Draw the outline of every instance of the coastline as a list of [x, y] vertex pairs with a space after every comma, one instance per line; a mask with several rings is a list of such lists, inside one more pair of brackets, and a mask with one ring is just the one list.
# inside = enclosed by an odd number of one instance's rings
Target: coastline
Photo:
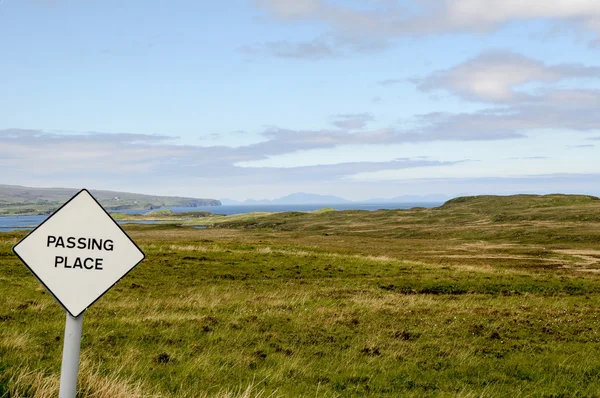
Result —
[[[176, 207], [154, 210], [130, 210], [126, 212], [120, 212], [107, 210], [112, 217], [119, 223], [154, 224], [163, 223], [187, 226], [205, 226], [224, 221], [239, 221], [245, 219], [255, 219], [275, 213], [288, 212], [316, 212], [339, 211], [366, 211], [389, 210], [405, 210], [417, 208], [435, 208], [443, 203], [393, 203], [371, 204], [330, 204], [305, 205], [232, 205], [208, 206], [193, 208], [187, 207]], [[0, 215], [0, 231], [5, 232], [11, 230], [35, 228], [52, 213], [38, 214]]]

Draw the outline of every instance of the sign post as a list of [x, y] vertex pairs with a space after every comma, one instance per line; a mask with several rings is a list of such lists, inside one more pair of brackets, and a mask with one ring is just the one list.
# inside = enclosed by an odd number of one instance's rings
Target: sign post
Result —
[[74, 398], [76, 393], [83, 319], [83, 312], [103, 295], [115, 284], [144, 259], [145, 255], [88, 191], [84, 188], [23, 239], [13, 247], [13, 251], [35, 276], [65, 309], [67, 313], [63, 351], [63, 360], [61, 369], [60, 398]]
[[76, 396], [77, 383], [80, 355], [80, 347], [82, 331], [83, 317], [83, 313], [77, 317], [71, 316], [67, 311], [63, 348], [63, 352], [61, 372], [59, 398], [70, 398]]

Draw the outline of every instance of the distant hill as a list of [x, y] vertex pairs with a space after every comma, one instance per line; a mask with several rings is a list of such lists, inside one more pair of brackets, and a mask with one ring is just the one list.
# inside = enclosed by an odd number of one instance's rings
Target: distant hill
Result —
[[[478, 241], [482, 243], [494, 238], [499, 242], [515, 241], [525, 243], [540, 243], [553, 242], [559, 245], [574, 243], [581, 249], [600, 242], [600, 199], [594, 196], [557, 194], [543, 195], [524, 195], [494, 196], [490, 195], [455, 198], [438, 207], [371, 211], [342, 211], [297, 213], [294, 217], [286, 213], [248, 214], [241, 217], [224, 217], [208, 224], [214, 228], [224, 228], [255, 229], [273, 231], [297, 232], [299, 236], [339, 236], [341, 243], [346, 236], [400, 239], [424, 239], [456, 241]], [[545, 249], [530, 251], [536, 256], [545, 257]], [[486, 250], [484, 245], [480, 245], [480, 250]], [[532, 249], [521, 247], [525, 251]]]
[[439, 194], [433, 194], [431, 195], [426, 195], [422, 196], [416, 195], [407, 195], [399, 196], [388, 198], [375, 198], [362, 201], [360, 203], [442, 203], [450, 199], [451, 197], [445, 195]]
[[594, 203], [600, 200], [600, 198], [589, 195], [557, 194], [538, 195], [530, 194], [519, 194], [506, 196], [488, 195], [458, 197], [445, 202], [439, 209], [477, 208], [480, 211], [502, 211], [538, 208], [557, 207], [574, 206], [584, 204]]
[[241, 205], [242, 203], [243, 202], [239, 201], [233, 199], [225, 198], [221, 198], [220, 201], [222, 205]]
[[330, 195], [323, 195], [307, 193], [295, 193], [276, 199], [270, 200], [266, 199], [260, 200], [249, 199], [242, 202], [229, 199], [223, 199], [222, 203], [226, 205], [271, 205], [294, 204], [328, 204], [351, 203], [350, 201], [338, 196]]
[[578, 222], [594, 220], [599, 220], [600, 215], [598, 211], [600, 204], [600, 198], [588, 195], [556, 194], [543, 195], [519, 194], [520, 195], [500, 196], [485, 195], [466, 197], [458, 197], [448, 201], [434, 210], [456, 214], [473, 214], [490, 216], [493, 222], [532, 221], [567, 221]]
[[[8, 215], [47, 214], [54, 211], [79, 191], [78, 189], [64, 188], [37, 188], [9, 185], [0, 185], [0, 215]], [[214, 199], [160, 196], [111, 191], [95, 190], [89, 190], [106, 210], [132, 210], [155, 209], [167, 207], [179, 207], [220, 206], [221, 202]]]
[[347, 203], [351, 202], [343, 198], [332, 195], [324, 195], [305, 193], [294, 193], [272, 201], [270, 202], [273, 204], [328, 204]]
[[444, 195], [429, 195], [423, 196], [409, 195], [386, 198], [376, 198], [360, 201], [351, 201], [338, 196], [330, 195], [324, 195], [308, 193], [294, 193], [277, 199], [269, 200], [265, 199], [261, 200], [250, 199], [243, 201], [238, 201], [230, 199], [221, 199], [222, 205], [262, 205], [285, 204], [336, 204], [359, 203], [373, 203], [377, 204], [390, 203], [442, 203], [451, 198]]

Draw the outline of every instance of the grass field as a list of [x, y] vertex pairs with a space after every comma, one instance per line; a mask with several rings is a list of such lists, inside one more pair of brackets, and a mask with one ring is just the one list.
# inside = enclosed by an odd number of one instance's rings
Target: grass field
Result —
[[[189, 226], [161, 225], [130, 225], [125, 228], [146, 253], [147, 259], [85, 313], [80, 378], [81, 397], [359, 397], [365, 396], [532, 397], [600, 397], [600, 200], [592, 197], [555, 195], [551, 196], [482, 197], [460, 198], [434, 209], [258, 214], [233, 217], [203, 217], [188, 222]], [[0, 232], [0, 397], [57, 397], [65, 313], [10, 251], [25, 234]]]

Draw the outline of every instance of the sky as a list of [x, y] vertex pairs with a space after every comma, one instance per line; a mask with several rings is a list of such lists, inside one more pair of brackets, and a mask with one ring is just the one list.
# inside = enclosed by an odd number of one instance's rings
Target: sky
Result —
[[98, 189], [221, 199], [272, 199], [296, 192], [337, 195], [352, 200], [404, 196], [536, 193], [579, 193], [600, 195], [600, 2], [596, 0], [360, 0], [232, 0], [220, 2], [189, 0], [0, 0], [0, 184]]

